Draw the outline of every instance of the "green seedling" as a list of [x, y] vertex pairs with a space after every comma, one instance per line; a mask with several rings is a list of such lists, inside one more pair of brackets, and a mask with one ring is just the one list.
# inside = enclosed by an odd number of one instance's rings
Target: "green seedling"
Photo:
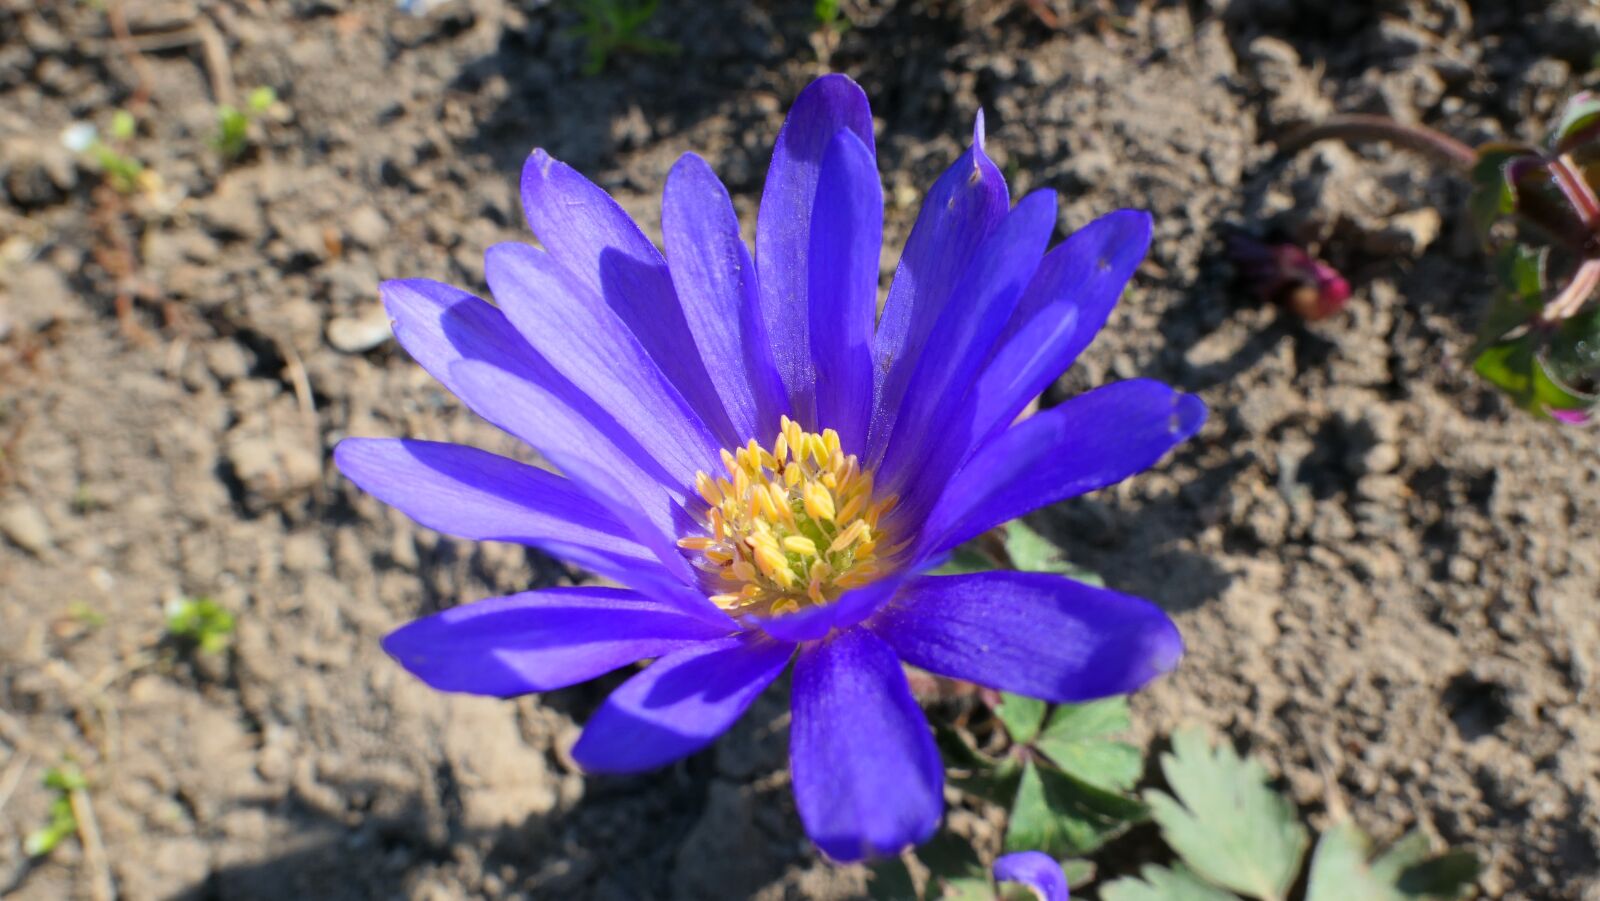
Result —
[[146, 186], [150, 177], [143, 163], [125, 149], [137, 134], [137, 120], [127, 110], [118, 110], [113, 116], [109, 130], [110, 143], [101, 139], [97, 130], [91, 123], [76, 123], [63, 132], [62, 143], [68, 150], [86, 157], [100, 170], [107, 182], [120, 193], [131, 194]]
[[87, 782], [80, 770], [73, 764], [68, 763], [48, 770], [43, 779], [43, 785], [55, 793], [49, 809], [49, 819], [46, 824], [28, 835], [24, 842], [24, 850], [31, 857], [38, 858], [49, 854], [65, 839], [77, 832], [78, 823], [72, 798], [75, 792], [86, 790]]
[[70, 619], [86, 629], [96, 629], [105, 625], [107, 621], [105, 616], [86, 602], [79, 600], [70, 603], [67, 609], [67, 614]]
[[250, 148], [253, 124], [267, 114], [278, 101], [276, 91], [269, 86], [261, 86], [251, 91], [243, 109], [227, 104], [218, 106], [218, 130], [212, 141], [214, 148], [227, 160], [237, 160]]
[[584, 40], [587, 56], [581, 72], [587, 76], [599, 75], [612, 55], [619, 52], [632, 52], [644, 55], [676, 55], [681, 49], [676, 43], [642, 34], [641, 30], [653, 19], [657, 11], [658, 0], [577, 0], [572, 4], [581, 17], [581, 23], [568, 31], [568, 35]]
[[823, 30], [835, 32], [843, 32], [849, 28], [849, 21], [843, 17], [841, 0], [815, 0], [813, 7], [813, 16], [818, 26]]
[[210, 654], [219, 653], [227, 649], [235, 629], [235, 618], [231, 613], [209, 597], [177, 599], [169, 602], [166, 608], [167, 631], [169, 636], [197, 648], [201, 653]]

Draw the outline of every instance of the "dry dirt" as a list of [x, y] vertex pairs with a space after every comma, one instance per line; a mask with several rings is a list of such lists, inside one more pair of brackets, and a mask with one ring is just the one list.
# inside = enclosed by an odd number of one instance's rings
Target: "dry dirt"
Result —
[[[992, 150], [1018, 191], [1050, 184], [1063, 192], [1060, 234], [1123, 205], [1155, 213], [1155, 249], [1105, 334], [1045, 402], [1108, 380], [1149, 375], [1201, 393], [1214, 413], [1202, 435], [1149, 475], [1034, 517], [1074, 560], [1174, 611], [1191, 648], [1180, 672], [1135, 700], [1139, 739], [1154, 750], [1180, 722], [1202, 720], [1266, 759], [1315, 823], [1342, 809], [1383, 839], [1416, 824], [1484, 856], [1483, 897], [1600, 900], [1600, 476], [1595, 432], [1533, 422], [1476, 381], [1460, 359], [1489, 287], [1454, 181], [1394, 152], [1323, 147], [1282, 165], [1266, 142], [1294, 122], [1339, 108], [1428, 122], [1469, 140], [1534, 135], [1566, 95], [1586, 82], [1600, 44], [1600, 11], [1582, 2], [1236, 0], [1057, 2], [1053, 27], [1023, 4], [990, 0], [862, 0], [835, 48], [817, 36], [809, 0], [669, 4], [651, 32], [683, 45], [679, 57], [619, 56], [587, 78], [571, 11], [536, 0], [454, 0], [417, 19], [380, 0], [0, 0], [0, 618], [0, 894], [22, 898], [152, 898], [843, 898], [862, 892], [864, 873], [821, 864], [802, 837], [786, 787], [784, 698], [769, 696], [714, 750], [637, 779], [585, 779], [566, 756], [578, 725], [616, 681], [514, 702], [437, 696], [381, 654], [377, 638], [407, 618], [482, 596], [583, 577], [534, 552], [441, 539], [356, 491], [331, 468], [328, 449], [345, 434], [416, 435], [514, 452], [509, 439], [467, 413], [394, 346], [375, 296], [379, 278], [422, 275], [479, 287], [485, 246], [524, 235], [513, 188], [522, 157], [538, 144], [597, 179], [653, 231], [666, 170], [692, 148], [721, 172], [748, 222], [785, 105], [825, 64], [858, 78], [875, 102], [891, 248], [903, 239], [923, 189], [958, 152], [981, 105]], [[1219, 254], [1223, 228], [1243, 224], [1313, 241], [1356, 285], [1349, 313], [1309, 328], [1243, 297]], [[131, 103], [141, 116], [132, 151], [161, 176], [158, 190], [124, 200], [59, 147], [61, 129]], [[102, 850], [88, 854], [74, 839], [31, 866], [20, 841], [48, 815], [40, 774], [69, 756], [87, 771]], [[273, 85], [289, 110], [240, 162], [225, 166], [208, 144], [224, 67], [202, 50], [209, 25], [236, 90]], [[239, 617], [231, 651], [197, 659], [162, 642], [164, 601], [205, 594]], [[106, 19], [119, 7], [145, 51], [135, 66]], [[993, 845], [992, 824], [959, 809], [952, 816]]]

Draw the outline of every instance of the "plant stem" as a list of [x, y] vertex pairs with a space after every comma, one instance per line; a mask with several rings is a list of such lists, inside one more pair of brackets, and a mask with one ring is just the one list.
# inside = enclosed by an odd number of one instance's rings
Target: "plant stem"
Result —
[[1562, 290], [1539, 314], [1539, 321], [1553, 326], [1578, 313], [1600, 285], [1600, 260], [1590, 260], [1583, 262], [1571, 280]]
[[1582, 176], [1576, 164], [1567, 153], [1550, 162], [1550, 171], [1559, 188], [1573, 206], [1587, 230], [1592, 234], [1600, 222], [1600, 199]]
[[1448, 135], [1426, 126], [1404, 124], [1385, 116], [1365, 114], [1334, 115], [1321, 122], [1292, 131], [1279, 142], [1279, 153], [1292, 155], [1320, 141], [1332, 139], [1352, 143], [1382, 141], [1429, 155], [1464, 172], [1470, 170], [1477, 160], [1476, 152], [1468, 145]]

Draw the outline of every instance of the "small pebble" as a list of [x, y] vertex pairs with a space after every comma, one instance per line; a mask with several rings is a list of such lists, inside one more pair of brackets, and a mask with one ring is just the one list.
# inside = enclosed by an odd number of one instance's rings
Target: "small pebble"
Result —
[[380, 306], [374, 305], [361, 315], [336, 317], [329, 322], [326, 328], [326, 336], [329, 344], [339, 351], [352, 354], [365, 352], [380, 345], [393, 336], [387, 312]]
[[0, 508], [0, 531], [14, 544], [37, 557], [43, 557], [53, 546], [54, 542], [51, 528], [41, 512], [35, 507], [19, 501]]

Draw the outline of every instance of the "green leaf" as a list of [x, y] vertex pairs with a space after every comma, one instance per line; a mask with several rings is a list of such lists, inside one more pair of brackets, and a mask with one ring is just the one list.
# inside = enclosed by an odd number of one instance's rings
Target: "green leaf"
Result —
[[1577, 145], [1593, 138], [1600, 129], [1600, 94], [1585, 91], [1573, 95], [1565, 106], [1560, 120], [1551, 136], [1552, 145], [1559, 154], [1567, 152]]
[[874, 901], [921, 901], [915, 890], [914, 882], [907, 866], [901, 858], [896, 857], [873, 862], [869, 868], [868, 897]]
[[1006, 525], [1004, 542], [1007, 554], [1017, 570], [1056, 573], [1090, 585], [1103, 586], [1104, 582], [1099, 575], [1065, 560], [1057, 546], [1019, 520]]
[[1090, 784], [1052, 767], [1029, 761], [1024, 768], [1011, 811], [1004, 844], [1007, 851], [1039, 850], [1057, 858], [1088, 853], [1147, 817], [1147, 811], [1138, 801]]
[[1600, 404], [1600, 397], [1581, 391], [1552, 373], [1548, 358], [1542, 354], [1537, 358], [1533, 373], [1534, 391], [1538, 412], [1548, 414], [1549, 410], [1584, 411]]
[[943, 881], [932, 896], [943, 901], [994, 901], [995, 891], [989, 879], [985, 878], [963, 878]]
[[1090, 860], [1076, 858], [1059, 861], [1070, 888], [1079, 888], [1094, 881], [1097, 871], [1096, 865]]
[[1491, 142], [1477, 148], [1477, 160], [1468, 176], [1473, 187], [1469, 207], [1472, 221], [1482, 237], [1486, 238], [1490, 229], [1499, 218], [1515, 210], [1515, 195], [1504, 174], [1505, 166], [1513, 159], [1524, 156], [1537, 156], [1537, 150], [1528, 146], [1501, 142]]
[[247, 107], [253, 113], [258, 115], [266, 112], [276, 103], [278, 98], [275, 89], [270, 86], [259, 86], [251, 91], [248, 96]]
[[30, 833], [24, 840], [24, 851], [31, 857], [39, 857], [49, 854], [66, 838], [76, 833], [78, 825], [71, 799], [72, 792], [87, 789], [87, 780], [77, 766], [68, 763], [47, 770], [42, 779], [43, 786], [57, 793], [49, 808], [50, 819], [46, 825]]
[[1477, 877], [1477, 861], [1471, 854], [1457, 851], [1430, 857], [1428, 837], [1419, 831], [1413, 831], [1380, 856], [1373, 860], [1371, 840], [1353, 823], [1347, 821], [1335, 825], [1322, 835], [1313, 858], [1306, 901], [1343, 901], [1350, 898], [1370, 899], [1374, 901], [1410, 901], [1457, 898]]
[[1013, 742], [1020, 744], [1028, 744], [1038, 735], [1047, 711], [1047, 704], [1043, 701], [1010, 693], [1002, 693], [1002, 702], [994, 711], [1005, 727]]
[[1516, 338], [1498, 342], [1480, 351], [1475, 358], [1473, 366], [1475, 371], [1486, 380], [1505, 391], [1518, 405], [1526, 409], [1535, 409], [1533, 338], [1527, 334]]
[[86, 789], [88, 785], [86, 778], [76, 766], [69, 764], [56, 768], [52, 768], [46, 772], [42, 780], [44, 786], [57, 792], [67, 792]]
[[1235, 895], [1207, 884], [1180, 864], [1171, 869], [1155, 865], [1147, 865], [1140, 870], [1140, 878], [1125, 877], [1102, 887], [1100, 894], [1102, 901], [1239, 901]]
[[1257, 761], [1240, 758], [1226, 742], [1213, 748], [1200, 730], [1182, 730], [1173, 737], [1174, 753], [1162, 756], [1162, 768], [1177, 799], [1159, 791], [1146, 792], [1144, 797], [1167, 842], [1191, 869], [1211, 882], [1257, 899], [1282, 899], [1297, 876], [1308, 841], [1307, 831], [1298, 821], [1293, 805], [1269, 788], [1267, 773]]
[[119, 109], [113, 115], [109, 131], [113, 140], [126, 141], [134, 137], [137, 130], [137, 120], [129, 110]]
[[1529, 323], [1537, 315], [1544, 305], [1548, 248], [1534, 248], [1521, 244], [1510, 244], [1495, 255], [1495, 272], [1501, 288], [1479, 328], [1473, 355], [1476, 356], [1514, 330]]
[[[1600, 404], [1600, 397], [1594, 397], [1594, 386], [1600, 383], [1600, 306], [1568, 318], [1550, 339], [1541, 360], [1545, 375], [1581, 403], [1581, 410]], [[1556, 409], [1567, 409], [1558, 405]]]
[[219, 604], [209, 598], [202, 597], [193, 599], [185, 598], [171, 601], [167, 606], [167, 631], [172, 637], [193, 643], [202, 653], [213, 654], [226, 649], [235, 630], [235, 620], [232, 614]]
[[1127, 743], [1105, 740], [1106, 735], [1125, 731], [1131, 727], [1131, 718], [1125, 696], [1116, 696], [1083, 704], [1064, 704], [1057, 707], [1043, 732], [1034, 742], [1035, 747], [1063, 770], [1081, 780], [1110, 791], [1130, 790], [1143, 773], [1144, 765], [1140, 749]]

